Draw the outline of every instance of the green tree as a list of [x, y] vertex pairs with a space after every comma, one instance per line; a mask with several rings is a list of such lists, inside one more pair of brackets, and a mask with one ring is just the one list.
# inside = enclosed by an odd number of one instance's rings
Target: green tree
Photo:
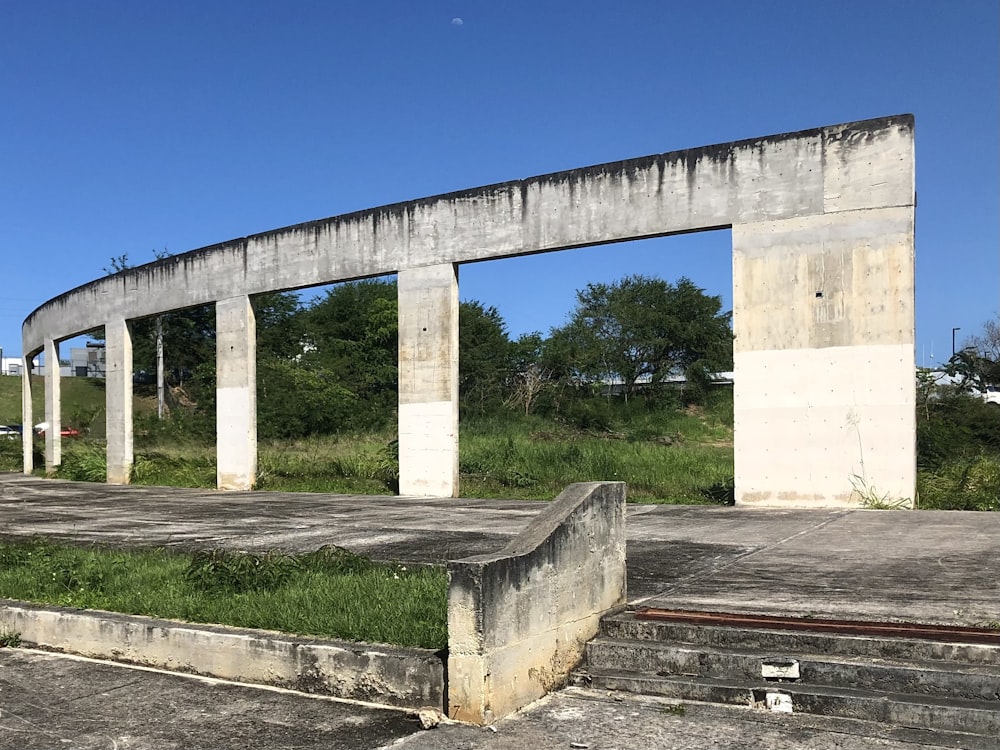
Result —
[[512, 364], [506, 401], [506, 405], [522, 410], [525, 415], [530, 414], [535, 407], [539, 398], [553, 383], [553, 373], [544, 361], [545, 341], [539, 331], [521, 335], [512, 345]]
[[396, 405], [398, 386], [397, 351], [397, 296], [395, 280], [373, 279], [335, 285], [309, 306], [301, 316], [301, 352], [297, 360], [300, 366], [325, 373], [356, 400], [346, 424], [331, 425], [330, 431], [348, 427], [383, 427], [391, 423]]
[[251, 299], [256, 322], [257, 338], [256, 346], [258, 361], [271, 358], [289, 360], [301, 355], [303, 350], [303, 343], [306, 339], [302, 304], [297, 294], [288, 292], [257, 295]]
[[494, 410], [500, 406], [505, 398], [513, 361], [513, 350], [504, 319], [495, 307], [485, 307], [478, 301], [460, 302], [459, 313], [459, 391], [462, 410], [480, 413]]
[[673, 284], [657, 278], [635, 275], [610, 284], [590, 284], [577, 294], [577, 305], [567, 325], [553, 331], [546, 361], [552, 365], [561, 360], [564, 378], [574, 376], [587, 383], [621, 381], [626, 401], [645, 379], [656, 384], [675, 374], [702, 375], [707, 372], [730, 369], [732, 365], [731, 313], [722, 311], [721, 297], [707, 294], [690, 280], [683, 277]]
[[258, 361], [258, 427], [260, 436], [267, 438], [290, 438], [335, 432], [349, 424], [357, 403], [356, 395], [340, 383], [336, 373], [316, 365], [307, 365], [291, 360], [272, 357]]
[[984, 324], [982, 332], [971, 337], [967, 340], [964, 347], [952, 357], [946, 370], [950, 374], [962, 377], [965, 382], [979, 390], [984, 390], [988, 386], [1000, 386], [1000, 317], [988, 321]]

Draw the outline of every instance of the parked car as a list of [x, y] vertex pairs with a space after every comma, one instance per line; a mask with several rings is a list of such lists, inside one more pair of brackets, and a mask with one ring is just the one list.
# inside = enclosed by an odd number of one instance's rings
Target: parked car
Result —
[[[63, 437], [77, 437], [81, 434], [79, 430], [71, 427], [62, 427], [59, 434]], [[35, 425], [35, 431], [38, 436], [44, 436], [48, 426], [48, 422], [43, 422]]]
[[20, 439], [22, 435], [20, 431], [11, 426], [4, 426], [0, 425], [0, 439]]

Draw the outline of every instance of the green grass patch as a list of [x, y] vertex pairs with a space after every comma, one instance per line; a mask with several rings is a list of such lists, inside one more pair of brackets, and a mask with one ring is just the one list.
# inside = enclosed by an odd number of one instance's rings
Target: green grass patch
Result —
[[586, 432], [523, 418], [515, 422], [496, 419], [479, 420], [464, 424], [460, 445], [460, 466], [463, 495], [531, 499], [551, 499], [572, 482], [593, 481], [624, 481], [628, 483], [629, 501], [637, 502], [698, 504], [727, 501], [726, 490], [732, 486], [733, 458], [731, 431], [716, 433], [707, 430], [699, 435], [709, 442], [701, 442], [688, 438], [685, 429], [697, 418], [689, 417], [686, 424], [680, 419], [648, 436], [622, 431]]
[[274, 630], [298, 635], [439, 649], [447, 644], [447, 575], [445, 569], [432, 567], [407, 568], [399, 565], [375, 562], [337, 547], [324, 547], [312, 553], [292, 555], [271, 552], [256, 554], [220, 550], [192, 553], [163, 550], [121, 550], [95, 546], [80, 548], [38, 540], [0, 543], [0, 597], [40, 603], [240, 627]]
[[393, 494], [398, 491], [398, 460], [394, 433], [372, 432], [342, 436], [313, 437], [287, 441], [269, 441], [259, 445], [257, 489], [265, 490], [346, 493], [351, 494]]

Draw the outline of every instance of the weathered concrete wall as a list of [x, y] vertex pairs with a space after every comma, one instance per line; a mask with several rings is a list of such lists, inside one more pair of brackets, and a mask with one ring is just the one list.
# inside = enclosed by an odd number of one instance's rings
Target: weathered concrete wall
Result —
[[24, 643], [58, 651], [250, 683], [283, 687], [311, 693], [411, 708], [444, 705], [444, 664], [440, 654], [426, 649], [398, 648], [381, 644], [353, 643], [299, 638], [279, 633], [176, 622], [114, 613], [45, 607], [9, 600], [0, 600], [0, 630], [19, 632]]
[[[913, 269], [914, 164], [912, 116], [902, 115], [631, 159], [403, 203], [275, 230], [167, 258], [84, 285], [41, 305], [23, 322], [23, 347], [28, 358], [50, 343], [120, 319], [131, 319], [253, 294], [398, 272], [400, 276], [400, 332], [401, 380], [401, 486], [418, 493], [454, 494], [454, 376], [452, 360], [454, 291], [448, 269], [459, 263], [704, 229], [733, 227], [736, 408], [736, 502], [820, 506], [857, 502], [852, 479], [896, 497], [912, 497], [915, 483]], [[241, 487], [252, 481], [248, 444], [239, 439], [242, 458], [220, 475], [220, 485]], [[436, 323], [424, 330], [421, 294], [435, 307]], [[47, 450], [47, 464], [58, 463], [58, 434]], [[243, 390], [233, 409], [249, 409], [252, 394]], [[252, 417], [242, 413], [237, 421], [249, 427]]]
[[734, 250], [734, 365], [737, 502], [741, 504], [799, 506], [856, 505], [869, 490], [896, 499], [913, 499], [915, 478], [914, 235], [913, 128], [900, 122], [881, 129], [848, 126], [828, 129], [823, 138], [823, 211], [800, 217], [734, 223], [732, 230]]
[[497, 554], [475, 557], [449, 563], [449, 678], [448, 713], [452, 718], [483, 724], [499, 719], [564, 684], [570, 672], [581, 660], [585, 643], [597, 634], [600, 616], [626, 605], [625, 531], [625, 483], [589, 483], [571, 485], [511, 543]]

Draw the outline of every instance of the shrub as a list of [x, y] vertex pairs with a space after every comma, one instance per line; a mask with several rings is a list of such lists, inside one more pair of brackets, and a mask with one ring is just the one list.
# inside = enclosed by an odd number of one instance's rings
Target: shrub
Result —
[[918, 489], [919, 507], [926, 509], [957, 510], [1000, 511], [1000, 456], [986, 454], [950, 460], [935, 471], [922, 470], [918, 475]]
[[97, 482], [105, 482], [107, 477], [105, 453], [103, 447], [92, 443], [78, 442], [64, 450], [61, 463], [56, 472], [59, 478], [76, 481]]

